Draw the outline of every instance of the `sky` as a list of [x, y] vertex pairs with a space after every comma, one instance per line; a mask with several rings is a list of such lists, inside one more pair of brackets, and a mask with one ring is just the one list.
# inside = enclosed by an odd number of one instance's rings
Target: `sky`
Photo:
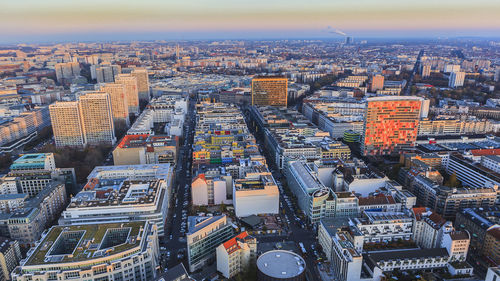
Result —
[[473, 36], [500, 36], [500, 0], [299, 0], [162, 0], [0, 0], [0, 42], [11, 43], [20, 41], [81, 40], [121, 40], [216, 39], [315, 38], [325, 38], [339, 36], [328, 32], [328, 25], [333, 30], [337, 29], [355, 37], [402, 37]]

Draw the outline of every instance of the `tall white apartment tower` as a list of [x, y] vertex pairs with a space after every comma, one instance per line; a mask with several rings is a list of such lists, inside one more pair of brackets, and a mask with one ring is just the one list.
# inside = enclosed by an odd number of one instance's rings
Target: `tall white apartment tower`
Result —
[[111, 99], [109, 94], [105, 92], [85, 92], [85, 94], [79, 97], [79, 104], [85, 136], [87, 143], [91, 145], [108, 144], [113, 145], [116, 141], [113, 121]]
[[139, 100], [149, 102], [150, 100], [149, 81], [148, 72], [146, 69], [142, 68], [137, 68], [133, 70], [131, 74], [137, 79], [137, 83], [139, 95]]
[[449, 78], [449, 82], [448, 86], [451, 88], [453, 88], [460, 87], [464, 85], [465, 73], [466, 72], [451, 72]]
[[127, 100], [129, 111], [129, 113], [133, 113], [137, 115], [139, 114], [139, 96], [137, 78], [131, 74], [118, 74], [115, 78], [115, 83], [123, 84], [125, 87], [125, 91], [127, 96]]
[[76, 76], [80, 75], [80, 66], [78, 62], [68, 62], [64, 63], [59, 63], [55, 65], [56, 77], [58, 82], [62, 82], [63, 79], [70, 79]]
[[82, 124], [79, 104], [75, 100], [70, 102], [56, 102], [50, 105], [49, 109], [55, 142], [56, 146], [60, 147], [69, 146], [79, 146], [77, 147], [85, 146], [86, 142]]
[[129, 127], [130, 125], [128, 101], [125, 89], [125, 85], [117, 83], [105, 83], [100, 86], [100, 91], [105, 92], [109, 94], [111, 99], [112, 113], [115, 126], [117, 121], [121, 121], [125, 122], [126, 126]]
[[423, 78], [431, 76], [430, 75], [431, 69], [431, 65], [427, 64], [423, 65], [422, 68], [421, 75]]

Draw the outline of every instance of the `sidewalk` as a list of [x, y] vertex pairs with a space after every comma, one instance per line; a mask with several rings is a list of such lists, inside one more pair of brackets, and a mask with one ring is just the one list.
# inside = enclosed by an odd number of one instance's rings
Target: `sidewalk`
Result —
[[[332, 275], [327, 275], [329, 274], [325, 271], [322, 271], [320, 266], [318, 265], [316, 265], [322, 281], [335, 281], [338, 279], [335, 279], [333, 273], [330, 274]], [[330, 267], [330, 272], [332, 272], [332, 270]]]

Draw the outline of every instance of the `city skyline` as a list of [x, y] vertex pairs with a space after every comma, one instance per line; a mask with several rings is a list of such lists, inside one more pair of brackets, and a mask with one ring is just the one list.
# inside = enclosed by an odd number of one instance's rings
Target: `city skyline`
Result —
[[497, 16], [500, 12], [500, 3], [492, 0], [468, 1], [433, 1], [427, 0], [416, 3], [404, 3], [392, 0], [378, 1], [325, 1], [315, 0], [311, 2], [289, 1], [280, 0], [269, 3], [260, 0], [249, 2], [219, 0], [207, 2], [198, 0], [185, 3], [166, 1], [148, 0], [139, 2], [131, 1], [70, 1], [52, 0], [41, 2], [28, 0], [20, 2], [11, 1], [0, 4], [0, 24], [7, 27], [0, 31], [2, 38], [1, 43], [62, 41], [121, 40], [145, 40], [162, 39], [166, 40], [223, 39], [317, 38], [341, 38], [339, 34], [334, 34], [327, 27], [340, 30], [353, 37], [413, 37], [496, 36], [500, 28], [500, 20]]
[[210, 0], [0, 0], [0, 233], [0, 281], [95, 281], [248, 280], [341, 281], [500, 280], [500, 17], [500, 0], [354, 0], [276, 0], [272, 1]]

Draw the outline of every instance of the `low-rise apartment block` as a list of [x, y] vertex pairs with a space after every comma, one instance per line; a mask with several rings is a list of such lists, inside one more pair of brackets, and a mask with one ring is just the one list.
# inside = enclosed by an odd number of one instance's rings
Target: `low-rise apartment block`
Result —
[[241, 272], [244, 272], [250, 265], [252, 263], [256, 261], [257, 249], [257, 240], [245, 231], [226, 241], [217, 247], [216, 251], [217, 265], [217, 270], [226, 278], [231, 278]]

